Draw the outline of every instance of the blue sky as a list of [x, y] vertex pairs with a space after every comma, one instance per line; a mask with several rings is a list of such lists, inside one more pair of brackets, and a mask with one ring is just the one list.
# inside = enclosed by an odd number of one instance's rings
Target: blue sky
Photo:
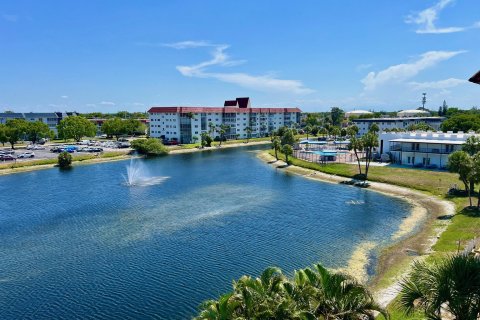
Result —
[[0, 110], [33, 111], [75, 110], [83, 112], [97, 111], [110, 112], [120, 110], [143, 111], [154, 105], [187, 105], [220, 106], [224, 100], [249, 95], [254, 106], [297, 106], [306, 111], [325, 111], [336, 105], [346, 110], [359, 109], [390, 110], [419, 107], [422, 91], [427, 93], [427, 106], [435, 110], [445, 99], [450, 106], [466, 108], [480, 105], [480, 87], [465, 81], [480, 68], [480, 0], [326, 1], [132, 1], [48, 1], [0, 0]]

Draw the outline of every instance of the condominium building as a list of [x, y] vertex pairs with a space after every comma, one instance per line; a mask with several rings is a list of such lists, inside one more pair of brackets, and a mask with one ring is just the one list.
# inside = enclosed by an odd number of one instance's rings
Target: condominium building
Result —
[[408, 166], [434, 168], [445, 168], [447, 164], [449, 155], [453, 152], [461, 149], [468, 137], [477, 134], [473, 133], [466, 133], [460, 132], [456, 133], [450, 132], [445, 133], [441, 132], [405, 132], [401, 133], [381, 133], [379, 136], [379, 150], [380, 154], [389, 154], [391, 158], [392, 162]]
[[[150, 122], [150, 136], [168, 141], [176, 141], [180, 143], [190, 143], [195, 140], [194, 137], [200, 138], [201, 132], [209, 132], [214, 138], [219, 136], [218, 129], [221, 124], [230, 126], [225, 135], [226, 139], [232, 139], [252, 137], [260, 137], [267, 136], [270, 132], [278, 129], [284, 126], [291, 127], [300, 122], [300, 116], [301, 110], [298, 108], [257, 108], [251, 107], [250, 99], [247, 97], [233, 100], [226, 100], [223, 107], [153, 107], [148, 111]], [[251, 129], [251, 133], [249, 135], [247, 127]]]
[[359, 129], [358, 135], [361, 136], [368, 132], [370, 128], [373, 124], [377, 124], [381, 132], [387, 129], [392, 129], [397, 128], [405, 130], [411, 125], [413, 125], [421, 123], [425, 123], [432, 127], [435, 130], [439, 130], [441, 123], [446, 119], [443, 117], [398, 117], [394, 118], [376, 118], [354, 119], [352, 121]]

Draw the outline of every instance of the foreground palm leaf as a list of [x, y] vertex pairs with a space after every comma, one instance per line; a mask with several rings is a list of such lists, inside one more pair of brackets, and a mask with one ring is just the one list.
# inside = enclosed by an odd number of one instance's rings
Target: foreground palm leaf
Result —
[[459, 255], [450, 257], [439, 263], [428, 264], [418, 262], [414, 264], [412, 274], [401, 282], [402, 287], [399, 304], [406, 314], [410, 314], [416, 309], [422, 309], [429, 319], [441, 319], [442, 312], [449, 313], [457, 320], [474, 320], [478, 319], [480, 312], [480, 259], [471, 256], [463, 255]]
[[203, 304], [199, 315], [196, 319], [292, 319], [305, 320], [316, 319], [337, 320], [374, 319], [373, 312], [377, 311], [387, 320], [389, 315], [376, 304], [368, 290], [351, 277], [340, 273], [332, 273], [320, 265], [296, 271], [292, 280], [283, 275], [280, 269], [272, 267], [265, 270], [259, 278], [253, 278], [249, 276], [243, 276], [237, 281], [233, 283], [233, 292], [223, 296], [217, 301], [213, 300], [208, 301]]

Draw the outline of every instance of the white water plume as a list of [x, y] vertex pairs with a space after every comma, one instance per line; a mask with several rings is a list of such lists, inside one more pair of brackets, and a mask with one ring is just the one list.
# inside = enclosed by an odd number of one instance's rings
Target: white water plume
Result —
[[165, 176], [154, 176], [152, 177], [147, 175], [147, 171], [146, 170], [139, 161], [132, 158], [129, 165], [126, 166], [127, 175], [122, 175], [124, 178], [126, 186], [150, 186], [154, 185], [159, 184], [169, 178]]

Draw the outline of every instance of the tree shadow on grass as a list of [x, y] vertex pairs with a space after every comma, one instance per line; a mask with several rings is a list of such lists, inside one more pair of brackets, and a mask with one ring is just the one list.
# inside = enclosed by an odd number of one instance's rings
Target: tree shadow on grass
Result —
[[457, 214], [460, 214], [471, 217], [480, 217], [480, 211], [478, 207], [474, 206], [472, 207], [468, 206], [464, 208]]

